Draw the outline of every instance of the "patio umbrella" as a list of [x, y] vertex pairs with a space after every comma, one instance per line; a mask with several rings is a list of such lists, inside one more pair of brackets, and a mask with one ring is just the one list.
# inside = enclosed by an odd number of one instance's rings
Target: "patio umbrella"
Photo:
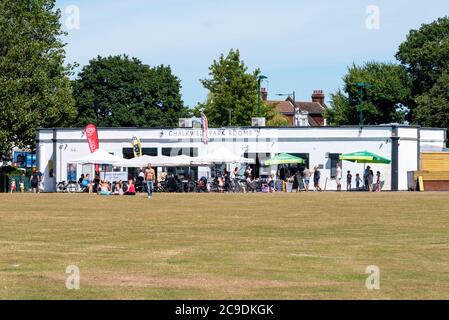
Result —
[[208, 155], [197, 157], [192, 160], [192, 165], [205, 166], [216, 164], [227, 163], [255, 163], [255, 160], [250, 158], [245, 158], [238, 154], [236, 154], [225, 148], [221, 147], [216, 150]]
[[113, 165], [124, 162], [124, 159], [110, 154], [106, 151], [102, 149], [98, 149], [92, 153], [90, 153], [81, 158], [69, 161], [68, 162], [68, 163], [85, 165], [86, 164], [96, 164]]
[[265, 166], [275, 165], [284, 164], [304, 164], [305, 160], [303, 158], [297, 157], [286, 153], [282, 153], [264, 162]]
[[373, 163], [386, 164], [390, 164], [391, 160], [367, 151], [360, 151], [362, 152], [357, 152], [353, 153], [340, 155], [339, 159], [341, 160], [345, 160], [358, 163]]

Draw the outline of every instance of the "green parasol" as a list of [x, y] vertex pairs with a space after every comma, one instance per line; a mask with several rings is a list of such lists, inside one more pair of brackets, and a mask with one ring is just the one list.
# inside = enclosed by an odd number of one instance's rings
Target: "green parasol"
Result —
[[275, 165], [284, 164], [304, 164], [305, 160], [299, 157], [294, 156], [286, 153], [282, 153], [264, 162], [265, 166]]
[[353, 162], [362, 163], [371, 163], [390, 164], [391, 160], [385, 158], [370, 152], [366, 151], [361, 151], [363, 152], [358, 152], [347, 154], [340, 155], [339, 159], [341, 160], [345, 160]]

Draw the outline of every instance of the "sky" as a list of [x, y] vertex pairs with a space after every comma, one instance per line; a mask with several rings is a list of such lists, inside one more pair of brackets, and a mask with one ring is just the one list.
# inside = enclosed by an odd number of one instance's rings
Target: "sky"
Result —
[[331, 94], [343, 86], [342, 78], [350, 65], [369, 61], [394, 62], [399, 44], [405, 40], [408, 32], [445, 15], [449, 15], [449, 1], [444, 0], [282, 0], [120, 0], [56, 0], [57, 6], [62, 12], [61, 22], [68, 35], [65, 39], [68, 64], [76, 62], [82, 67], [98, 55], [105, 56], [123, 54], [139, 58], [143, 63], [153, 66], [162, 64], [171, 66], [173, 73], [181, 80], [183, 101], [191, 107], [206, 99], [207, 90], [203, 88], [199, 80], [208, 77], [209, 67], [222, 53], [227, 54], [231, 48], [240, 50], [241, 56], [250, 71], [259, 68], [268, 79], [263, 85], [268, 90], [270, 99], [281, 99], [275, 94], [295, 91], [297, 100], [310, 101], [313, 90], [323, 89], [328, 102]]

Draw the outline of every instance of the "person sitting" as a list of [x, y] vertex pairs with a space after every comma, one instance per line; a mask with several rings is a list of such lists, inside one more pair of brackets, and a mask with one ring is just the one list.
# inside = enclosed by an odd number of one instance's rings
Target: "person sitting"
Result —
[[82, 193], [83, 192], [88, 191], [86, 192], [92, 193], [93, 189], [93, 185], [90, 180], [90, 174], [86, 174], [80, 184], [81, 188]]
[[115, 184], [114, 193], [116, 195], [122, 195], [124, 194], [123, 187], [123, 183], [121, 179], [119, 182]]
[[255, 180], [253, 175], [249, 175], [247, 179], [247, 191], [250, 192], [256, 192], [257, 190], [257, 184], [256, 180]]
[[102, 195], [110, 195], [111, 193], [111, 192], [109, 184], [106, 180], [101, 180], [99, 186], [99, 194]]
[[132, 195], [132, 196], [136, 195], [136, 191], [135, 186], [132, 179], [130, 179], [128, 183], [128, 188], [127, 192], [123, 193], [126, 195]]
[[198, 183], [198, 191], [201, 192], [207, 192], [207, 178], [203, 176], [204, 177], [201, 177]]

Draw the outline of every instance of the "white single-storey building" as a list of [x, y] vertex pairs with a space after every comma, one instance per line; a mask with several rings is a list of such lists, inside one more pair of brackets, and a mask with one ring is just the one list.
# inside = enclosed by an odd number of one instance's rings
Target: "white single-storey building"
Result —
[[[336, 190], [335, 168], [340, 154], [351, 153], [359, 151], [368, 151], [392, 160], [391, 164], [371, 164], [372, 170], [381, 172], [382, 190], [407, 190], [407, 172], [419, 170], [419, 156], [422, 151], [441, 150], [446, 146], [446, 129], [428, 128], [398, 125], [373, 126], [305, 127], [274, 128], [270, 127], [247, 127], [209, 128], [209, 143], [204, 143], [202, 129], [192, 128], [98, 128], [99, 146], [115, 156], [133, 158], [132, 137], [139, 137], [144, 154], [173, 156], [183, 154], [190, 156], [201, 156], [212, 152], [221, 146], [236, 154], [256, 159], [256, 174], [266, 174], [277, 171], [277, 167], [263, 167], [263, 161], [283, 152], [289, 153], [304, 158], [309, 168], [319, 167], [321, 172], [321, 187], [330, 190]], [[84, 128], [55, 128], [53, 129], [38, 129], [36, 139], [37, 166], [44, 175], [45, 191], [54, 191], [57, 182], [64, 181], [74, 176], [79, 177], [81, 173], [92, 173], [93, 166], [69, 165], [71, 160], [84, 156], [90, 152]], [[354, 178], [357, 172], [362, 175], [364, 164], [342, 161], [343, 189], [346, 188], [346, 172], [350, 170]], [[215, 170], [205, 167], [196, 168], [195, 177], [214, 175]], [[112, 170], [121, 170], [119, 167]]]

